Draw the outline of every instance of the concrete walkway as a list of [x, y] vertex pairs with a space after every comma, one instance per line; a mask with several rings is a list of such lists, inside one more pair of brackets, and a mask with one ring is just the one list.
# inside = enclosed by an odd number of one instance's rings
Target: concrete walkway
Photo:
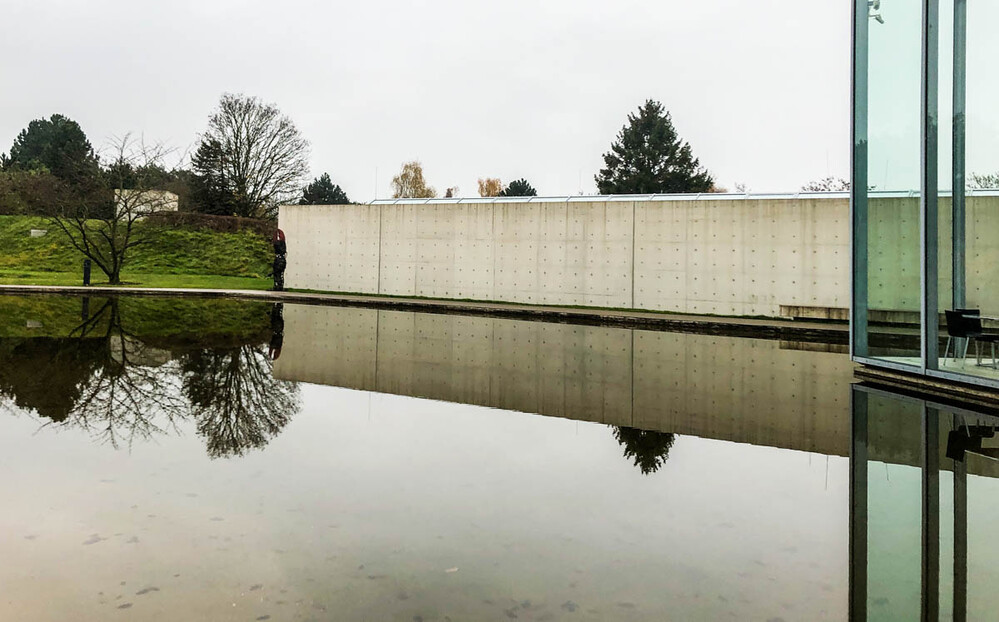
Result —
[[428, 313], [470, 315], [565, 323], [672, 331], [835, 344], [846, 344], [848, 340], [848, 324], [841, 323], [663, 313], [640, 311], [548, 306], [493, 302], [480, 302], [331, 293], [311, 293], [287, 291], [120, 287], [98, 286], [64, 286], [0, 285], [0, 294], [50, 294], [80, 296], [126, 295], [131, 296], [224, 298], [259, 301], [319, 305], [359, 307]]

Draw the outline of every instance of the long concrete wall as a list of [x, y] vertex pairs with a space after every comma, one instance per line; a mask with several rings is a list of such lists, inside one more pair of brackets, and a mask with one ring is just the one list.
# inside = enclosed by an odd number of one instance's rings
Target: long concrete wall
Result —
[[801, 198], [638, 201], [605, 199], [522, 202], [452, 202], [327, 206], [282, 206], [279, 224], [288, 236], [289, 261], [287, 287], [333, 291], [562, 305], [627, 308], [730, 315], [779, 315], [781, 305], [848, 308], [849, 274], [848, 198]]
[[[625, 308], [704, 314], [777, 316], [793, 312], [805, 314], [835, 310], [831, 316], [844, 318], [850, 296], [849, 198], [842, 194], [736, 198], [730, 196], [672, 197], [662, 200], [631, 200], [621, 197], [485, 201], [461, 200], [338, 206], [284, 206], [280, 212], [280, 225], [289, 237], [287, 287], [343, 292], [559, 305]], [[890, 311], [919, 309], [919, 233], [918, 198], [873, 198], [870, 209], [870, 308]], [[973, 197], [968, 200], [968, 260], [969, 304], [999, 309], [999, 290], [990, 286], [999, 269], [999, 197]], [[941, 204], [941, 297], [949, 294], [949, 203]]]

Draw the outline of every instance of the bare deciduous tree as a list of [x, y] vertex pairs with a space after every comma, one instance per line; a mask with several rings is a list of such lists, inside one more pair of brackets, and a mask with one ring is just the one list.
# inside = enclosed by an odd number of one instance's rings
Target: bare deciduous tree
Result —
[[423, 172], [422, 165], [418, 160], [404, 163], [402, 170], [399, 175], [393, 177], [392, 183], [394, 191], [393, 198], [434, 198], [438, 195], [433, 187], [427, 185]]
[[496, 178], [489, 178], [481, 179], [478, 179], [478, 190], [480, 197], [495, 197], [500, 195], [504, 189], [503, 185], [500, 179]]
[[812, 181], [802, 187], [802, 191], [809, 192], [842, 192], [851, 190], [851, 183], [845, 179], [830, 176], [816, 181]]
[[201, 143], [218, 149], [218, 157], [194, 161], [195, 172], [200, 176], [223, 181], [233, 215], [247, 217], [275, 217], [279, 204], [296, 201], [309, 171], [309, 143], [302, 136], [290, 118], [282, 114], [274, 104], [267, 104], [254, 97], [227, 93], [221, 97], [218, 108], [209, 118], [208, 128], [201, 138]]
[[999, 188], [999, 172], [996, 173], [988, 174], [970, 173], [967, 185], [969, 189], [992, 189]]
[[162, 179], [163, 161], [169, 151], [160, 144], [147, 145], [143, 140], [128, 135], [111, 141], [112, 162], [101, 174], [98, 188], [89, 196], [80, 201], [74, 199], [59, 206], [51, 220], [68, 238], [72, 245], [107, 275], [110, 284], [120, 284], [121, 272], [128, 259], [131, 250], [147, 241], [144, 230], [135, 224], [152, 213], [166, 209], [175, 209], [172, 195], [159, 191], [155, 186]]

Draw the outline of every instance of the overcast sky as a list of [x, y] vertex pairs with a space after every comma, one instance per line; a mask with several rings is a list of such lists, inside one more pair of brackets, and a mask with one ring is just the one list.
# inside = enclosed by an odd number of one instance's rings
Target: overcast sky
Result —
[[291, 117], [312, 145], [312, 173], [328, 171], [355, 201], [388, 196], [391, 178], [406, 160], [419, 159], [437, 190], [456, 185], [464, 196], [476, 195], [478, 177], [526, 178], [544, 195], [592, 193], [604, 153], [627, 118], [646, 98], [658, 99], [672, 112], [676, 128], [723, 187], [742, 182], [754, 191], [794, 191], [807, 181], [829, 175], [847, 177], [849, 164], [850, 3], [843, 0], [363, 0], [322, 2], [257, 0], [0, 0], [0, 149], [7, 151], [18, 132], [31, 120], [60, 112], [78, 121], [96, 147], [130, 130], [188, 151], [223, 91], [261, 96]]

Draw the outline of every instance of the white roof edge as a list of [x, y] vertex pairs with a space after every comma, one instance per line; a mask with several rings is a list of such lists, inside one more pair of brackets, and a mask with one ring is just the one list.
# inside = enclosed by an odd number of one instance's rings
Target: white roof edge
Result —
[[[392, 199], [378, 199], [359, 205], [424, 205], [428, 204], [443, 205], [508, 203], [514, 204], [523, 203], [614, 202], [689, 201], [728, 200], [783, 200], [806, 199], [847, 199], [851, 196], [849, 192], [802, 192], [780, 193], [724, 193], [678, 194], [612, 195], [575, 195], [539, 197], [488, 197]], [[919, 196], [918, 191], [874, 191], [869, 193], [870, 198], [914, 198]], [[967, 197], [979, 196], [999, 197], [999, 190], [968, 190]], [[945, 197], [950, 196], [950, 191], [941, 191], [940, 196]], [[310, 206], [288, 205], [282, 207], [308, 207]]]

